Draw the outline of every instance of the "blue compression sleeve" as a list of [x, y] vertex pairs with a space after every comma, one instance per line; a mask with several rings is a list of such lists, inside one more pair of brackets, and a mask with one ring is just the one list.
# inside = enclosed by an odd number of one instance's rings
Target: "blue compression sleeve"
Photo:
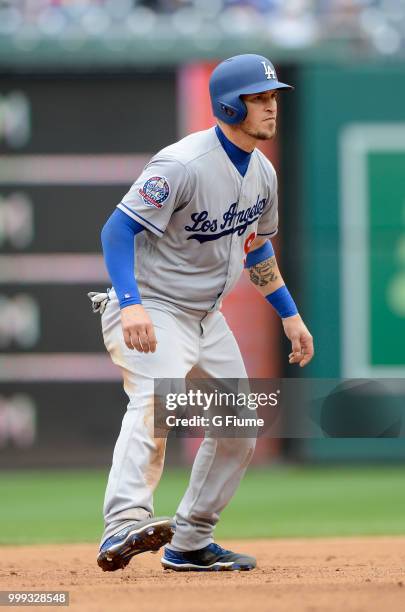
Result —
[[275, 291], [271, 293], [266, 296], [266, 300], [273, 306], [281, 318], [287, 318], [298, 314], [298, 310], [293, 299], [290, 294], [286, 286], [284, 285]]
[[101, 232], [101, 237], [105, 263], [118, 298], [121, 308], [134, 304], [141, 304], [141, 299], [135, 277], [134, 271], [135, 246], [134, 241], [135, 235], [144, 230], [144, 226], [139, 223], [117, 208], [108, 219]]
[[266, 240], [266, 242], [262, 246], [247, 254], [245, 265], [245, 268], [250, 268], [267, 259], [274, 256], [274, 250], [272, 244], [270, 240]]

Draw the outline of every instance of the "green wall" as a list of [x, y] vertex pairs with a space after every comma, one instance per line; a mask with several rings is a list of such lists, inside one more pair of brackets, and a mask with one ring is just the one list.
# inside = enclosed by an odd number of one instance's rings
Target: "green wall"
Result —
[[[301, 292], [299, 299], [305, 319], [315, 339], [316, 358], [303, 375], [311, 377], [358, 377], [357, 369], [342, 371], [342, 328], [340, 278], [342, 271], [340, 250], [344, 242], [341, 221], [343, 196], [348, 187], [342, 174], [341, 135], [353, 124], [360, 124], [360, 132], [366, 124], [374, 130], [374, 124], [405, 122], [405, 68], [400, 65], [377, 65], [317, 66], [302, 67], [297, 72], [298, 134], [289, 136], [296, 141], [295, 163], [299, 188], [295, 190], [296, 203], [290, 203], [289, 210], [295, 210], [299, 220], [301, 253], [293, 259], [299, 267]], [[370, 154], [367, 158], [368, 182], [366, 186], [367, 228], [365, 239], [369, 254], [367, 278], [369, 289], [365, 298], [370, 314], [370, 356], [370, 362], [391, 364], [405, 368], [405, 305], [401, 315], [401, 293], [396, 291], [397, 306], [396, 313], [387, 303], [389, 273], [405, 268], [405, 238], [401, 243], [402, 231], [405, 227], [405, 137], [402, 152]], [[405, 457], [405, 440], [386, 440], [314, 440], [304, 444], [306, 455], [315, 458], [384, 458]], [[356, 298], [364, 279], [360, 277], [359, 287], [355, 286], [352, 307], [360, 324], [364, 304]], [[354, 184], [360, 182], [354, 167], [352, 174], [346, 158], [346, 174]], [[347, 261], [357, 258], [355, 232], [353, 252], [349, 252]], [[353, 347], [357, 350], [357, 331], [355, 327]], [[350, 201], [357, 215], [357, 200]], [[291, 142], [287, 145], [291, 151], [295, 143]]]

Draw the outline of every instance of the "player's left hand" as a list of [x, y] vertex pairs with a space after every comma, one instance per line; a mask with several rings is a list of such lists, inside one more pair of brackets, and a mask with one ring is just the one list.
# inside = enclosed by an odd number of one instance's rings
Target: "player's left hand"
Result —
[[300, 367], [303, 367], [310, 362], [314, 354], [313, 338], [299, 315], [297, 315], [283, 319], [282, 320], [283, 325], [286, 336], [291, 341], [292, 347], [292, 351], [289, 355], [289, 363], [291, 364], [298, 363]]

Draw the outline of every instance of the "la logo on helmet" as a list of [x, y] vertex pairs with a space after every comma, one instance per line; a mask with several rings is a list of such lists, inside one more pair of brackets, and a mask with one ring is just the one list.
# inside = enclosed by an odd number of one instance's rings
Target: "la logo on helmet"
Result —
[[272, 69], [272, 67], [264, 61], [260, 62], [263, 64], [266, 77], [268, 80], [277, 78], [276, 77], [276, 74], [274, 69]]

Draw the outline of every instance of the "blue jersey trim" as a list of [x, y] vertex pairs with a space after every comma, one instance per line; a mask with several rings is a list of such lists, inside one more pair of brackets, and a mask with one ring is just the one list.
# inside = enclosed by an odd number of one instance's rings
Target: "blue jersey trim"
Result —
[[165, 232], [164, 231], [156, 226], [151, 222], [138, 213], [134, 211], [125, 204], [126, 203], [120, 202], [120, 205], [124, 206], [130, 213], [136, 216], [142, 220], [145, 223], [149, 225], [163, 234]]
[[278, 230], [276, 229], [275, 231], [268, 233], [257, 233], [257, 236], [272, 236], [276, 234], [277, 234]]

